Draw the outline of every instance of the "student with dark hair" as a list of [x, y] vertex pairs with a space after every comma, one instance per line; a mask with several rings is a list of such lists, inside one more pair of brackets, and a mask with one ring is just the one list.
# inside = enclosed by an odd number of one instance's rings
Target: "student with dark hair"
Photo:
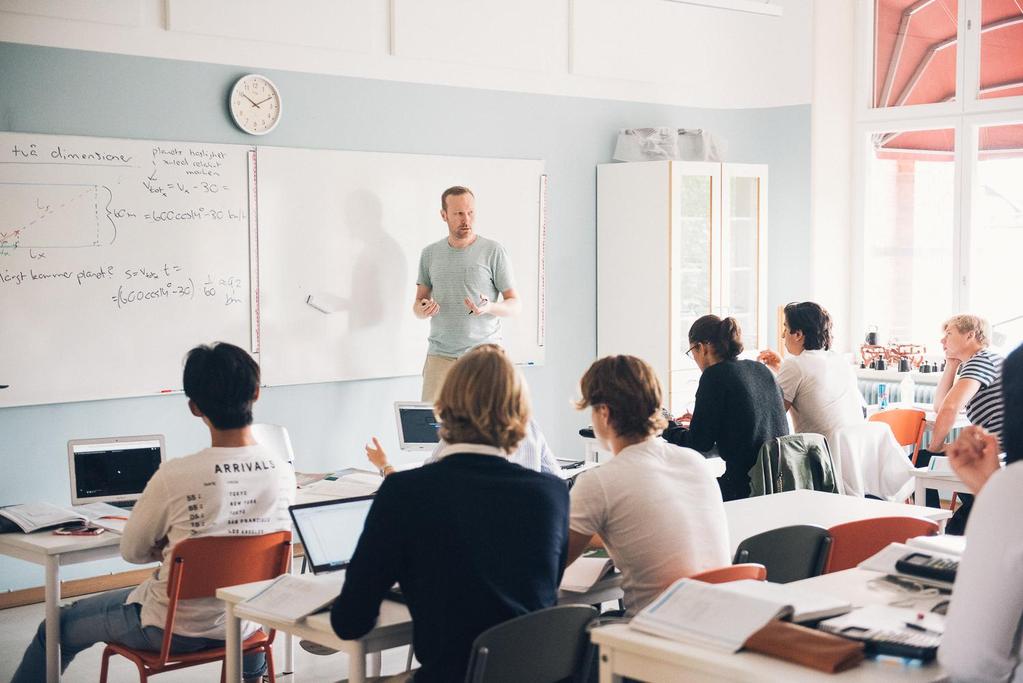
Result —
[[718, 479], [724, 501], [749, 497], [750, 489], [749, 471], [755, 463], [761, 446], [770, 440], [789, 433], [781, 392], [771, 372], [759, 362], [737, 359], [743, 348], [740, 325], [733, 317], [722, 319], [714, 315], [705, 315], [693, 323], [688, 334], [689, 348], [688, 352], [702, 372], [689, 429], [670, 424], [661, 437], [673, 444], [705, 452], [715, 446], [726, 465], [725, 473]]
[[[124, 529], [119, 547], [125, 560], [139, 564], [162, 561], [157, 572], [134, 589], [126, 588], [83, 599], [61, 609], [60, 620], [62, 672], [79, 652], [99, 642], [117, 643], [133, 648], [160, 651], [168, 606], [169, 561], [175, 544], [184, 539], [205, 536], [256, 535], [291, 529], [287, 510], [295, 495], [295, 478], [290, 465], [256, 443], [251, 433], [252, 405], [259, 395], [259, 367], [244, 350], [227, 343], [195, 347], [188, 354], [184, 371], [184, 387], [190, 412], [205, 423], [211, 434], [211, 447], [194, 454], [165, 461], [147, 484]], [[215, 598], [180, 599], [176, 613], [172, 652], [180, 654], [224, 645], [224, 604]], [[34, 683], [45, 679], [45, 624], [41, 624], [12, 680], [16, 683]], [[266, 667], [262, 652], [244, 657], [243, 666], [245, 681], [260, 681]], [[258, 629], [258, 625], [245, 622], [242, 637], [248, 637]], [[224, 558], [241, 562], [245, 558]]]
[[600, 444], [614, 454], [610, 462], [580, 475], [571, 491], [568, 562], [574, 561], [597, 536], [622, 574], [626, 616], [634, 616], [675, 580], [729, 563], [728, 532], [721, 495], [703, 457], [695, 451], [666, 443], [655, 436], [665, 425], [661, 412], [661, 388], [653, 369], [643, 361], [631, 356], [604, 357], [592, 364], [581, 380], [581, 398], [576, 407], [591, 407], [593, 429]]
[[854, 370], [842, 357], [831, 351], [832, 327], [831, 318], [825, 309], [813, 302], [789, 303], [785, 306], [782, 339], [788, 356], [783, 362], [779, 355], [771, 350], [762, 351], [758, 359], [776, 373], [786, 410], [791, 410], [796, 433], [821, 433], [831, 444], [837, 429], [864, 421], [863, 400], [859, 392]]
[[966, 529], [967, 544], [959, 566], [938, 657], [946, 673], [955, 681], [1015, 681], [1021, 678], [1023, 643], [1023, 529], [1018, 522], [1023, 516], [1023, 400], [1023, 349], [1021, 345], [1002, 364], [1002, 393], [1004, 416], [1001, 443], [1004, 447], [1006, 467], [999, 467], [999, 437], [978, 426], [967, 427], [945, 451], [957, 475], [977, 495]]

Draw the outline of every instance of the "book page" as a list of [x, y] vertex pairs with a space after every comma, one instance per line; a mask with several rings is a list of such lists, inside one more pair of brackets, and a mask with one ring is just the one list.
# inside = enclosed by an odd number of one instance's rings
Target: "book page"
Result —
[[36, 502], [10, 506], [0, 509], [0, 514], [9, 519], [20, 527], [26, 532], [30, 532], [47, 527], [82, 520], [82, 516], [67, 509], [43, 502]]
[[317, 580], [316, 577], [285, 574], [277, 578], [258, 593], [240, 604], [242, 616], [247, 611], [257, 612], [290, 622], [295, 622], [331, 604], [340, 592], [340, 582]]
[[609, 557], [591, 557], [581, 556], [565, 569], [560, 588], [567, 591], [583, 593], [593, 587], [607, 572], [613, 565]]
[[682, 578], [675, 583], [630, 622], [631, 627], [650, 633], [686, 642], [693, 642], [729, 652], [737, 652], [752, 634], [786, 611], [786, 604], [724, 590], [720, 586]]

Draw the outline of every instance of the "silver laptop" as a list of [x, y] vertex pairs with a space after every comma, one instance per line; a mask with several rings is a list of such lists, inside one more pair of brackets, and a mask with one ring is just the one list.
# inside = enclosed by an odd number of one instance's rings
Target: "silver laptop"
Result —
[[353, 556], [364, 526], [366, 518], [373, 501], [372, 495], [293, 505], [288, 509], [303, 546], [305, 555], [314, 574], [339, 570], [347, 567]]
[[131, 436], [70, 440], [67, 444], [72, 505], [81, 505], [98, 502], [110, 503], [123, 507], [131, 506], [139, 497], [149, 480], [165, 459], [164, 437], [160, 435]]
[[440, 439], [438, 431], [439, 420], [435, 417], [432, 404], [420, 402], [395, 402], [395, 411], [397, 422], [400, 450], [416, 451], [433, 450]]

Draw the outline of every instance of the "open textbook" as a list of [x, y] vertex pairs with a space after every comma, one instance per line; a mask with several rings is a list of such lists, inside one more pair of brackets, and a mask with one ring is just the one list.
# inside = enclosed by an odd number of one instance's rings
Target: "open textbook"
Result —
[[847, 601], [779, 584], [750, 580], [716, 584], [710, 584], [690, 579], [681, 579], [673, 584], [630, 622], [632, 628], [663, 637], [734, 653], [742, 648], [747, 639], [773, 620], [789, 618], [801, 621], [811, 621], [848, 612], [852, 607]]
[[257, 593], [238, 605], [237, 613], [244, 618], [246, 612], [267, 616], [290, 623], [295, 623], [329, 606], [340, 593], [342, 573], [330, 573], [317, 576], [284, 574], [273, 580]]
[[85, 505], [63, 507], [43, 502], [7, 506], [0, 509], [0, 515], [14, 523], [23, 531], [27, 533], [75, 522], [86, 522], [102, 528], [120, 533], [126, 524], [128, 511], [106, 503], [92, 503]]

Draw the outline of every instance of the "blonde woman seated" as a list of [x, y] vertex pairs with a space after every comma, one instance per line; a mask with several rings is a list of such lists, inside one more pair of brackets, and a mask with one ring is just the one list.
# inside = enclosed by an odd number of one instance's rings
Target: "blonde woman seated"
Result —
[[601, 446], [615, 454], [610, 462], [580, 475], [572, 489], [568, 562], [575, 561], [597, 535], [622, 573], [626, 616], [634, 616], [675, 580], [730, 563], [727, 526], [720, 490], [702, 455], [692, 449], [675, 446], [656, 437], [666, 423], [661, 415], [661, 388], [652, 367], [633, 356], [614, 356], [597, 360], [582, 377], [579, 408], [592, 407], [592, 427]]
[[357, 639], [373, 629], [382, 602], [392, 585], [398, 582], [413, 618], [415, 653], [422, 665], [414, 674], [415, 683], [463, 681], [472, 642], [483, 630], [513, 617], [556, 604], [558, 586], [566, 560], [568, 493], [565, 484], [555, 476], [532, 471], [507, 461], [526, 434], [531, 411], [523, 379], [504, 354], [476, 348], [462, 356], [450, 369], [434, 407], [441, 422], [440, 435], [449, 445], [438, 454], [439, 462], [413, 470], [393, 473], [384, 480], [373, 503], [330, 619], [335, 631], [342, 639]]

